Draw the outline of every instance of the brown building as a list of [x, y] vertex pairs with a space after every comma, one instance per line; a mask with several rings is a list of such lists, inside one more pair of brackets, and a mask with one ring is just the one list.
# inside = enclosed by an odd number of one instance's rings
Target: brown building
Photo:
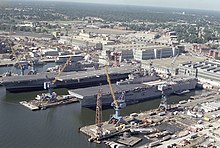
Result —
[[193, 51], [206, 55], [208, 55], [208, 54], [210, 50], [210, 48], [206, 45], [202, 44], [204, 45], [198, 44], [193, 44], [193, 49], [192, 47]]
[[215, 59], [219, 59], [219, 51], [217, 50], [210, 50], [208, 56]]

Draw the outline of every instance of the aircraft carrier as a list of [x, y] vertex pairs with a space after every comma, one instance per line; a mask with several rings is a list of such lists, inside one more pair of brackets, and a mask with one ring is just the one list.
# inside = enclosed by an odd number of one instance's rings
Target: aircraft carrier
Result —
[[[132, 104], [151, 99], [157, 98], [161, 96], [161, 91], [158, 90], [158, 85], [166, 84], [171, 88], [165, 92], [168, 95], [178, 92], [195, 89], [197, 83], [197, 79], [193, 77], [177, 77], [172, 79], [172, 81], [166, 81], [160, 80], [141, 83], [126, 84], [120, 83], [120, 85], [116, 84], [112, 85], [115, 92], [116, 99], [117, 98], [119, 98], [122, 94], [122, 92], [124, 92], [124, 96], [127, 104]], [[113, 102], [109, 87], [109, 85], [101, 85], [103, 86], [90, 87], [82, 89], [68, 90], [69, 94], [80, 99], [81, 105], [83, 107], [94, 108], [96, 104], [96, 95], [100, 88], [102, 89], [102, 102], [103, 106], [108, 106]]]
[[[94, 70], [83, 71], [73, 72], [63, 72], [59, 78], [58, 79], [55, 85], [55, 88], [82, 88], [92, 86], [96, 86], [102, 84], [106, 84], [107, 82], [104, 68], [100, 68], [102, 69]], [[1, 83], [6, 89], [7, 91], [12, 92], [33, 91], [39, 90], [43, 90], [44, 88], [44, 82], [50, 81], [54, 79], [57, 75], [59, 73], [38, 73], [40, 74], [32, 75], [16, 76], [4, 77], [2, 78]], [[118, 81], [122, 79], [126, 79], [131, 72], [135, 71], [138, 67], [139, 66], [123, 65], [125, 66], [117, 67], [109, 67], [109, 72], [112, 82], [114, 82]]]

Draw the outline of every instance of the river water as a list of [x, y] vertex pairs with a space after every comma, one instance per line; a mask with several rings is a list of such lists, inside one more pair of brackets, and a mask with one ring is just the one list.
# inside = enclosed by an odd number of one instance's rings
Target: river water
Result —
[[[0, 87], [0, 148], [79, 148], [79, 147], [83, 148], [92, 147], [96, 148], [105, 147], [104, 145], [99, 145], [93, 144], [88, 142], [88, 137], [83, 134], [78, 132], [79, 127], [95, 123], [95, 111], [90, 109], [85, 108], [81, 108], [80, 103], [66, 105], [33, 112], [24, 107], [19, 104], [20, 101], [33, 99], [38, 94], [43, 92], [41, 91], [35, 92], [19, 93], [15, 93], [15, 94], [7, 92], [4, 87]], [[159, 98], [157, 99], [151, 100], [134, 105], [129, 106], [122, 110], [122, 115], [128, 115], [131, 113], [144, 111], [158, 107], [160, 100]], [[182, 96], [172, 96], [168, 98], [168, 103], [176, 103], [184, 99], [188, 99], [190, 95], [194, 95], [196, 93], [201, 93], [196, 91]], [[108, 120], [110, 115], [114, 113], [114, 109], [108, 109], [103, 111], [103, 120]], [[54, 90], [59, 94], [67, 94], [67, 89], [58, 89]], [[139, 145], [144, 143], [142, 141]]]
[[[75, 148], [82, 147], [80, 148], [95, 147], [105, 147], [102, 145], [98, 145], [89, 143], [86, 136], [78, 132], [79, 127], [95, 123], [95, 111], [90, 109], [80, 107], [80, 103], [73, 104], [51, 108], [45, 110], [35, 111], [31, 111], [24, 107], [19, 104], [19, 101], [32, 99], [41, 92], [35, 92], [21, 93], [13, 94], [5, 91], [4, 87], [0, 87], [0, 119], [1, 117], [0, 126], [0, 147], [3, 148], [47, 148]], [[159, 105], [160, 99], [154, 99], [156, 100], [151, 100], [134, 105], [128, 106], [122, 111], [122, 115], [127, 115], [134, 112], [138, 112], [147, 110], [155, 108]], [[169, 97], [169, 103], [175, 103], [181, 100], [190, 98], [188, 96], [198, 92], [192, 92], [186, 95], [180, 96], [173, 96]], [[109, 116], [114, 113], [113, 109], [108, 109], [103, 111], [103, 120], [108, 120]], [[55, 91], [59, 94], [67, 94], [67, 89], [60, 89]]]

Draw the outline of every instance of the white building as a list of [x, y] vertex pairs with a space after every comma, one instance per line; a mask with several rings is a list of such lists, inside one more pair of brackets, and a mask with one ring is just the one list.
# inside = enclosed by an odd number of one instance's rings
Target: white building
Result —
[[173, 57], [177, 55], [178, 53], [179, 55], [179, 49], [178, 48], [166, 47], [161, 47], [163, 48], [158, 48], [154, 49], [155, 53], [155, 58], [162, 58]]
[[164, 58], [171, 57], [177, 56], [175, 55], [179, 54], [179, 49], [175, 48], [168, 47], [164, 46], [149, 46], [149, 47], [137, 50], [134, 53], [134, 59], [139, 61], [143, 60], [154, 59]]
[[154, 59], [155, 57], [154, 49], [138, 49], [140, 50], [136, 50], [134, 53], [134, 59], [139, 61], [143, 60]]
[[116, 45], [105, 45], [103, 46], [103, 50], [101, 54], [100, 59], [101, 63], [106, 62], [106, 60], [114, 60], [114, 57], [112, 57], [116, 54], [120, 56], [119, 58], [118, 56], [119, 62], [120, 62], [124, 60], [130, 60], [134, 59], [134, 51], [138, 50], [139, 49], [147, 47], [147, 45], [143, 44], [118, 44]]

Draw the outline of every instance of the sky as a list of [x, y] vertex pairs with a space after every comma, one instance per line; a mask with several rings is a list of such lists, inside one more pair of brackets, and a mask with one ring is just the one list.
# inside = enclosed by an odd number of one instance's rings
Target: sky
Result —
[[[117, 4], [134, 5], [148, 6], [167, 7], [182, 8], [197, 9], [216, 10], [220, 10], [220, 0], [50, 0], [53, 1], [60, 1], [77, 2], [96, 3], [113, 4]], [[31, 1], [41, 1], [39, 0], [28, 0]]]

